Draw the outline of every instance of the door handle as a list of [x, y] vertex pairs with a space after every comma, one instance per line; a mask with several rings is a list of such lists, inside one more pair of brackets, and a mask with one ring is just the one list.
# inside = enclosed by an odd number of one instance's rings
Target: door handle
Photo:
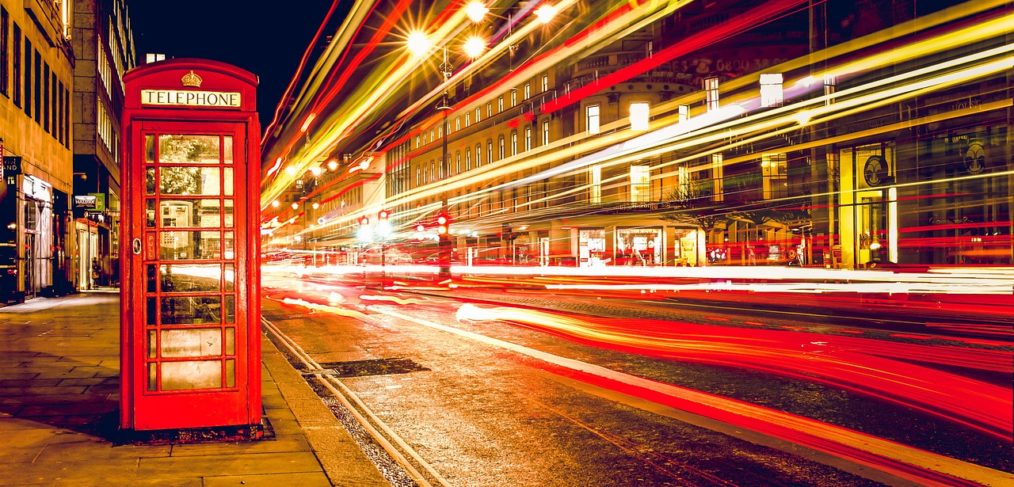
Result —
[[142, 250], [142, 243], [140, 238], [134, 238], [132, 242], [132, 246], [133, 254], [137, 255], [141, 254]]

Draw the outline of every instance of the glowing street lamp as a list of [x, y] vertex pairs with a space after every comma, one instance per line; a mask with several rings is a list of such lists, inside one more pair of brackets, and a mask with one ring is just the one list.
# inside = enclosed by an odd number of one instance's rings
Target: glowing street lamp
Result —
[[472, 22], [477, 23], [481, 22], [486, 14], [489, 10], [482, 1], [474, 0], [465, 5], [465, 11], [466, 15]]
[[315, 202], [311, 204], [312, 208], [312, 209], [316, 210], [319, 209], [320, 205], [319, 202]]
[[328, 170], [333, 171], [335, 171], [338, 166], [338, 162], [334, 159], [330, 159], [327, 163]]
[[477, 58], [486, 50], [486, 41], [478, 36], [471, 36], [464, 42], [463, 49], [466, 55], [473, 59]]
[[275, 200], [271, 202], [272, 209], [273, 208], [279, 208], [280, 206], [280, 202], [277, 200]]
[[538, 8], [534, 12], [537, 18], [538, 22], [545, 25], [549, 23], [555, 16], [558, 12], [558, 8], [550, 4], [546, 4]]
[[299, 204], [297, 202], [293, 202], [291, 205], [291, 207], [293, 210], [297, 210], [299, 208]]
[[322, 173], [322, 168], [318, 166], [315, 166], [310, 169], [311, 174], [315, 177], [319, 177]]
[[416, 30], [411, 32], [410, 32], [407, 38], [407, 49], [414, 55], [420, 57], [424, 56], [428, 53], [432, 46], [432, 42], [424, 32]]

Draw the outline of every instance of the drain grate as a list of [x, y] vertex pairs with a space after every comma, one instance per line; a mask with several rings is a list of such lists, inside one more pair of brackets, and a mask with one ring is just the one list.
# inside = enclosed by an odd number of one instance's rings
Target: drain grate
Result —
[[342, 362], [320, 363], [321, 368], [338, 377], [357, 377], [381, 375], [403, 374], [413, 372], [430, 370], [407, 358], [388, 358], [380, 359]]

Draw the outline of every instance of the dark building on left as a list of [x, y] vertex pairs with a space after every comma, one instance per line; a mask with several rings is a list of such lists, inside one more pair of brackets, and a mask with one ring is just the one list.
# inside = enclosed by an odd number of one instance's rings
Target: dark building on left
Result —
[[103, 285], [115, 285], [119, 282], [118, 248], [119, 242], [118, 233], [120, 198], [121, 129], [119, 119], [123, 104], [123, 74], [135, 66], [136, 57], [133, 32], [126, 0], [74, 0], [74, 19], [71, 39], [76, 57], [74, 69], [74, 139], [73, 144], [74, 190], [73, 207], [75, 236], [78, 246], [74, 259], [78, 288], [85, 289]]
[[0, 138], [3, 148], [3, 177], [0, 183], [0, 300], [20, 300], [37, 295], [67, 292], [74, 288], [73, 255], [75, 247], [71, 223], [70, 202], [73, 186], [73, 156], [72, 89], [74, 81], [74, 53], [71, 43], [72, 6], [65, 1], [43, 0], [0, 0]]

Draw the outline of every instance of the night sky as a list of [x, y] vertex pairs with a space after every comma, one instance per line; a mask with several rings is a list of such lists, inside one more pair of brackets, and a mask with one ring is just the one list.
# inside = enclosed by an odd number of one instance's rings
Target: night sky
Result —
[[251, 2], [247, 0], [175, 0], [168, 2], [148, 0], [128, 2], [138, 55], [142, 63], [146, 52], [166, 53], [167, 58], [196, 57], [207, 58], [230, 63], [251, 71], [260, 77], [258, 104], [262, 128], [270, 122], [280, 97], [294, 74], [300, 58], [331, 4], [331, 0], [294, 0], [286, 2]]

